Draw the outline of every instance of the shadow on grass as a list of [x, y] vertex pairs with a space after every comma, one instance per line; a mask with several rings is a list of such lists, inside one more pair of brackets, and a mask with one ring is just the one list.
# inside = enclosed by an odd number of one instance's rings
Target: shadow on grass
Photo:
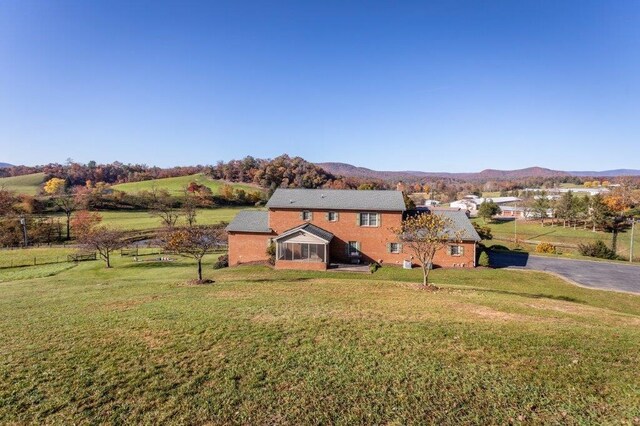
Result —
[[557, 231], [555, 230], [554, 230], [547, 232], [538, 234], [536, 235], [530, 236], [529, 239], [535, 239], [544, 236], [548, 235], [553, 234]]
[[275, 278], [262, 278], [246, 279], [242, 279], [242, 282], [251, 283], [255, 283], [278, 282], [301, 282], [308, 281], [312, 279], [311, 277], [279, 277]]
[[136, 262], [124, 265], [121, 266], [124, 268], [149, 269], [152, 268], [167, 268], [184, 267], [188, 264], [181, 262], [172, 262], [152, 261], [150, 262]]
[[472, 288], [476, 291], [483, 292], [506, 295], [517, 296], [534, 299], [547, 299], [554, 300], [563, 301], [587, 305], [589, 304], [585, 301], [568, 296], [543, 294], [541, 293], [529, 293], [513, 291], [501, 290], [489, 289], [474, 287]]

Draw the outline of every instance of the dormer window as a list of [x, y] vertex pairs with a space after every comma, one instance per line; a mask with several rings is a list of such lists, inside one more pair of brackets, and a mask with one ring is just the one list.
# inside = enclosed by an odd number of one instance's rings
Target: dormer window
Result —
[[312, 219], [312, 212], [307, 210], [305, 210], [301, 212], [301, 219], [304, 221], [311, 221]]

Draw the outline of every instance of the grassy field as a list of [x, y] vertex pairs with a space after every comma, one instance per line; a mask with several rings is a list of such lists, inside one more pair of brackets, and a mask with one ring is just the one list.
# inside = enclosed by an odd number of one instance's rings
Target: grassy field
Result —
[[[120, 211], [102, 211], [98, 212], [103, 218], [102, 224], [112, 226], [118, 229], [129, 231], [141, 231], [154, 229], [162, 227], [161, 219], [154, 215], [149, 211]], [[230, 222], [240, 210], [252, 209], [245, 207], [220, 207], [211, 209], [197, 209], [197, 224], [204, 225], [211, 225], [223, 222]], [[62, 223], [66, 220], [64, 215], [60, 214], [51, 215], [60, 218]], [[184, 224], [184, 218], [180, 217], [177, 224]]]
[[[127, 211], [105, 211], [100, 213], [103, 218], [103, 223], [124, 230], [146, 230], [162, 227], [161, 219], [145, 211], [125, 212]], [[239, 211], [246, 209], [246, 207], [223, 207], [225, 208], [205, 209], [199, 209], [197, 213], [197, 223], [201, 225], [208, 225], [217, 224], [221, 222], [230, 222]]]
[[[190, 183], [195, 181], [199, 184], [207, 186], [212, 190], [214, 194], [218, 194], [219, 188], [226, 182], [212, 179], [201, 173], [199, 174], [178, 177], [127, 183], [112, 186], [113, 188], [124, 192], [139, 192], [144, 190], [149, 191], [155, 187], [158, 189], [165, 189], [174, 195], [182, 195], [185, 189]], [[249, 185], [232, 183], [231, 185], [235, 188], [242, 189], [253, 192], [262, 191], [259, 187]]]
[[19, 194], [36, 195], [37, 191], [44, 180], [44, 173], [36, 173], [27, 175], [3, 178], [0, 178], [0, 188], [4, 187], [9, 190], [14, 191]]
[[[560, 243], [573, 244], [594, 242], [598, 240], [603, 240], [609, 246], [611, 242], [611, 234], [603, 232], [593, 232], [588, 229], [576, 228], [564, 228], [561, 226], [551, 226], [549, 223], [542, 227], [539, 221], [518, 221], [517, 226], [517, 234], [519, 240], [530, 240]], [[497, 221], [487, 225], [492, 229], [494, 239], [493, 243], [507, 245], [499, 239], [514, 239], [514, 221]], [[618, 254], [628, 260], [629, 254], [631, 234], [629, 230], [618, 235]], [[640, 257], [640, 232], [636, 232], [634, 238], [634, 245], [635, 257]], [[562, 248], [560, 250], [567, 253], [574, 254], [578, 252], [574, 249]], [[475, 222], [484, 225], [483, 219], [474, 219]], [[535, 250], [535, 245], [531, 247]]]
[[217, 283], [205, 286], [185, 285], [195, 274], [194, 264], [186, 260], [168, 264], [140, 263], [119, 256], [109, 271], [96, 261], [45, 274], [37, 267], [6, 283], [8, 270], [0, 270], [0, 362], [0, 423], [106, 423], [381, 424], [429, 423], [450, 424], [560, 423], [565, 424], [632, 424], [640, 413], [640, 296], [587, 290], [541, 273], [497, 270], [434, 270], [432, 277], [442, 290], [432, 293], [415, 288], [420, 272], [385, 267], [372, 276], [307, 272], [276, 272], [260, 266], [204, 271]]
[[57, 247], [45, 248], [31, 248], [26, 250], [22, 249], [0, 249], [0, 268], [22, 265], [33, 265], [62, 262], [65, 261], [68, 255], [77, 251], [77, 248], [58, 246]]

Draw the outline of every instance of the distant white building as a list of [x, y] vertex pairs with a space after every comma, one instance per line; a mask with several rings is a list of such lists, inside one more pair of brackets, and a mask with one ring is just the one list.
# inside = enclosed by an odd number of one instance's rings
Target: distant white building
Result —
[[586, 194], [592, 196], [598, 194], [606, 194], [612, 191], [605, 187], [593, 188], [579, 187], [574, 188], [550, 188], [546, 189], [538, 188], [527, 188], [523, 191], [532, 192], [544, 192], [548, 194], [561, 194], [565, 193], [570, 192], [577, 194]]
[[511, 196], [509, 197], [479, 197], [472, 195], [468, 195], [462, 199], [450, 203], [450, 207], [454, 208], [458, 208], [463, 210], [467, 210], [471, 217], [476, 217], [480, 205], [486, 201], [492, 201], [501, 207], [511, 204], [513, 205], [522, 200], [520, 198]]
[[434, 200], [429, 199], [424, 201], [424, 206], [428, 207], [432, 207], [437, 206], [441, 203], [439, 201], [435, 200]]

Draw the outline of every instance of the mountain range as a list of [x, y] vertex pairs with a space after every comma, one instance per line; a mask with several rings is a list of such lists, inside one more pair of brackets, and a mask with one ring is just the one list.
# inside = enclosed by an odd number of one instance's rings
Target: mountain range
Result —
[[13, 166], [12, 164], [0, 162], [0, 168], [12, 167]]
[[418, 178], [447, 178], [465, 180], [501, 180], [516, 179], [528, 177], [551, 177], [574, 176], [597, 177], [636, 176], [640, 176], [640, 170], [634, 169], [623, 169], [599, 171], [562, 171], [539, 167], [532, 167], [514, 170], [503, 170], [487, 169], [477, 172], [452, 173], [448, 172], [402, 171], [380, 171], [338, 162], [315, 163], [330, 174], [353, 177], [388, 180], [410, 180]]

